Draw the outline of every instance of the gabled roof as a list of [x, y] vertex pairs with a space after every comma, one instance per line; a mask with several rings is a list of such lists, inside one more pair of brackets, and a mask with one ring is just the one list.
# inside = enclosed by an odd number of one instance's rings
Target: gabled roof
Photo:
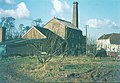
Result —
[[[46, 38], [46, 36], [42, 33], [40, 32], [42, 31], [38, 30], [35, 26], [32, 26], [27, 32], [22, 35], [22, 38], [27, 34], [34, 28], [36, 30], [42, 35]], [[42, 28], [44, 27], [39, 27]]]
[[48, 37], [53, 34], [56, 34], [54, 33], [48, 29], [41, 27], [39, 27], [35, 26], [36, 30], [37, 29], [43, 34], [47, 37]]
[[[41, 27], [35, 26], [33, 26], [29, 29], [33, 28], [37, 29], [39, 31], [47, 38], [51, 37], [52, 36], [57, 36], [58, 38], [58, 35], [49, 30], [49, 29]], [[61, 37], [59, 36], [59, 38], [63, 38]], [[29, 30], [28, 31], [29, 33]], [[25, 34], [26, 34], [26, 33], [25, 32]]]
[[72, 24], [72, 23], [65, 20], [58, 18], [54, 18], [56, 19], [61, 22], [61, 23], [65, 25], [69, 28], [76, 29], [77, 30], [81, 30]]
[[113, 44], [120, 44], [120, 34], [118, 33], [113, 33], [111, 34], [106, 34], [102, 35], [99, 39], [98, 37], [98, 40], [109, 39], [110, 39], [110, 43]]
[[[25, 39], [19, 38], [21, 39], [16, 39], [8, 41], [2, 42], [0, 42], [0, 45], [10, 45], [21, 44], [26, 42], [35, 41], [33, 40], [37, 41], [42, 40], [42, 41], [46, 40], [46, 38], [44, 39]], [[62, 40], [61, 41], [65, 40], [63, 39], [61, 39], [63, 38], [59, 36], [48, 29], [41, 27], [34, 26], [30, 28], [32, 28], [34, 27], [35, 28], [48, 38], [50, 39], [51, 37], [51, 39], [56, 37]], [[28, 29], [28, 31], [29, 31], [29, 30]]]
[[33, 28], [34, 28], [40, 32], [46, 37], [48, 37], [52, 34], [56, 34], [54, 33], [48, 29], [41, 27], [36, 26], [32, 26], [25, 34], [24, 33], [22, 37], [26, 34]]
[[51, 20], [55, 19], [61, 23], [69, 28], [77, 30], [78, 30], [82, 31], [80, 29], [75, 26], [70, 22], [59, 18], [54, 17], [53, 19], [52, 19], [47, 23], [45, 25], [49, 23]]

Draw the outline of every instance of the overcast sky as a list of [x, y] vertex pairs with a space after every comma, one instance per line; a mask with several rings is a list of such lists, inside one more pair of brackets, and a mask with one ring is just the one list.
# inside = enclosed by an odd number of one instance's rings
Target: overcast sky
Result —
[[[74, 0], [0, 0], [0, 18], [4, 16], [11, 16], [15, 18], [16, 18], [16, 27], [18, 27], [18, 25], [22, 23], [22, 24], [27, 25], [31, 25], [32, 20], [34, 19], [41, 18], [44, 24], [49, 21], [49, 20], [55, 16], [66, 20], [71, 21], [72, 19], [72, 13], [73, 1], [76, 1]], [[103, 34], [110, 33], [120, 32], [120, 0], [75, 0], [78, 1], [79, 5], [79, 27], [83, 32], [85, 35], [85, 29], [84, 27], [86, 24], [89, 25], [88, 30], [88, 35], [91, 37], [97, 38]]]

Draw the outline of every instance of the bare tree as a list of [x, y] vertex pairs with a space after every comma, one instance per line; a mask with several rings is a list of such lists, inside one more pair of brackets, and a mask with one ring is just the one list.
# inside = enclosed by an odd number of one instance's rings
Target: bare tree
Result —
[[40, 27], [42, 26], [42, 21], [39, 17], [38, 19], [33, 20], [32, 24], [35, 26]]
[[[65, 45], [65, 41], [60, 37], [53, 33], [49, 33], [48, 37], [47, 38], [42, 40], [41, 38], [39, 42], [36, 42], [38, 43], [32, 42], [31, 44], [36, 50], [35, 54], [37, 57], [40, 63], [44, 64], [43, 65], [51, 60], [53, 56], [54, 58], [55, 55], [59, 55], [63, 53], [64, 49], [63, 48], [64, 46], [62, 45]], [[43, 42], [40, 42], [41, 41]]]
[[91, 37], [89, 37], [87, 43], [87, 49], [88, 55], [93, 56], [94, 57], [96, 53], [97, 46], [95, 41], [97, 40]]
[[[56, 34], [52, 32], [53, 31], [48, 31], [51, 33], [48, 33], [48, 35], [46, 39], [43, 40], [46, 40], [42, 43], [39, 42], [30, 44], [36, 49], [36, 53], [35, 54], [37, 57], [40, 63], [45, 64], [43, 63], [49, 62], [52, 58], [53, 57], [57, 55], [63, 55], [63, 59], [66, 55], [68, 55], [69, 52], [75, 49], [71, 48], [70, 44], [68, 44], [72, 41], [69, 42], [69, 40], [73, 34], [72, 33], [72, 29], [66, 36], [64, 40], [62, 37], [61, 37], [57, 35], [57, 32], [59, 35], [59, 30], [55, 30], [57, 31]], [[77, 45], [76, 47], [76, 43], [74, 47], [76, 50], [78, 47]], [[45, 33], [47, 33], [46, 31]]]
[[13, 39], [15, 36], [15, 18], [11, 17], [2, 17], [1, 20], [1, 24], [0, 22], [1, 27], [5, 27], [6, 29], [6, 39]]
[[20, 24], [19, 26], [20, 30], [19, 30], [21, 35], [25, 34], [24, 33], [24, 31], [25, 27], [24, 24]]

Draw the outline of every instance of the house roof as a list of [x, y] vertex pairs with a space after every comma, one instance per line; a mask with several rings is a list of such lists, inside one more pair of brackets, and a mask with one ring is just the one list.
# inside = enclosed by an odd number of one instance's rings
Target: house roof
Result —
[[45, 43], [46, 39], [13, 39], [15, 40], [4, 41], [6, 42], [1, 42], [0, 45], [4, 45], [11, 46], [13, 47], [17, 45], [17, 46], [21, 46], [25, 44], [30, 44], [28, 43], [35, 42], [44, 41]]
[[[45, 36], [47, 37], [45, 38], [50, 38], [51, 36], [51, 38], [56, 36], [58, 39], [58, 37], [61, 38], [63, 38], [59, 36], [48, 29], [46, 28], [36, 26], [32, 26], [31, 28], [35, 28], [39, 31]], [[23, 35], [24, 36], [26, 33]], [[29, 31], [29, 30], [28, 29], [28, 31]]]
[[[32, 26], [27, 32], [22, 35], [22, 38], [24, 38], [24, 36], [30, 32], [33, 28], [37, 30], [40, 34], [44, 36], [44, 38], [46, 38], [46, 34], [45, 36], [41, 31], [36, 28], [36, 26]], [[38, 27], [42, 29], [44, 27]]]
[[6, 44], [4, 45], [13, 44], [19, 41], [24, 41], [24, 39], [13, 39], [15, 40], [10, 40], [2, 42], [0, 42], [0, 45]]
[[51, 34], [55, 34], [48, 29], [41, 27], [33, 26], [37, 29], [43, 34], [47, 37], [51, 36], [49, 35]]
[[62, 23], [62, 24], [68, 26], [66, 27], [73, 29], [82, 31], [80, 29], [75, 26], [70, 22], [59, 18], [54, 18], [56, 19]]
[[[59, 36], [48, 29], [46, 28], [34, 26], [37, 30], [38, 30], [44, 35], [48, 38], [55, 36], [57, 36], [57, 37]], [[59, 38], [61, 38], [60, 35]]]
[[55, 33], [49, 30], [49, 29], [38, 27], [34, 27], [36, 28], [49, 39], [52, 38], [57, 38], [63, 40], [64, 40], [64, 39]]
[[51, 20], [56, 19], [57, 20], [61, 23], [69, 28], [81, 31], [80, 29], [75, 26], [70, 22], [56, 17], [55, 17], [52, 19], [47, 23], [45, 25], [49, 23]]
[[41, 27], [36, 26], [32, 26], [25, 34], [24, 33], [22, 37], [28, 33], [32, 28], [34, 28], [40, 32], [46, 37], [50, 37], [48, 36], [52, 35], [56, 33], [51, 32], [49, 29]]
[[109, 39], [109, 37], [113, 34], [106, 34], [102, 35], [102, 36], [98, 38], [98, 40], [105, 39]]
[[[24, 44], [29, 42], [29, 43], [33, 41], [41, 41], [42, 40], [43, 41], [47, 39], [45, 38], [46, 39], [25, 39], [19, 38], [21, 39], [16, 39], [3, 42], [0, 42], [0, 45], [11, 45]], [[49, 39], [55, 38], [56, 37], [62, 40], [61, 41], [63, 40], [61, 37], [51, 31], [47, 29], [42, 27], [38, 27], [34, 26], [34, 28], [36, 28], [38, 30]], [[33, 28], [32, 26], [31, 28]]]
[[120, 44], [120, 34], [118, 33], [112, 33], [110, 34], [106, 34], [102, 35], [99, 39], [98, 37], [98, 40], [106, 39], [110, 39], [110, 43], [113, 44]]

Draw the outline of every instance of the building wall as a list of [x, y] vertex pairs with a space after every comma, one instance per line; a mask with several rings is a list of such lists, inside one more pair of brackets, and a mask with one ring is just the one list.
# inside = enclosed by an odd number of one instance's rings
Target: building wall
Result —
[[116, 56], [120, 54], [120, 45], [116, 44], [110, 44], [110, 50], [107, 50], [107, 55], [110, 56]]
[[85, 44], [85, 39], [82, 34], [82, 31], [69, 28], [67, 28], [67, 35], [66, 39], [68, 43], [68, 47], [71, 54], [83, 54], [85, 50], [85, 46], [84, 48]]
[[97, 50], [100, 50], [102, 48], [108, 50], [110, 50], [110, 40], [108, 39], [100, 39], [102, 40], [97, 40]]
[[109, 39], [105, 39], [107, 40], [104, 39], [102, 40], [97, 40], [97, 50], [100, 50], [102, 48], [106, 50], [107, 51], [118, 52], [116, 51], [120, 50], [120, 45], [118, 44], [110, 44], [110, 43]]
[[[113, 56], [117, 54], [116, 53], [120, 52], [120, 45], [118, 44], [110, 44], [110, 39], [103, 39], [101, 40], [97, 40], [97, 50], [100, 50], [102, 48], [106, 50], [108, 55], [111, 56]], [[115, 53], [115, 54], [114, 54], [114, 53]]]
[[111, 44], [111, 50], [109, 51], [116, 52], [120, 52], [120, 45], [118, 44], [119, 45], [115, 44]]
[[34, 28], [31, 28], [25, 35], [24, 34], [22, 38], [27, 39], [38, 39], [45, 38], [47, 37], [43, 35], [40, 31], [33, 27]]
[[6, 56], [14, 56], [19, 55], [23, 56], [28, 55], [33, 55], [37, 53], [35, 52], [42, 51], [40, 52], [45, 52], [51, 54], [49, 53], [53, 54], [51, 53], [58, 54], [59, 54], [63, 52], [64, 50], [62, 47], [62, 43], [60, 43], [64, 41], [59, 38], [57, 40], [51, 39], [46, 39], [48, 38], [44, 39], [37, 39], [25, 40], [27, 41], [24, 40], [23, 42], [19, 42], [19, 40], [17, 43], [13, 43], [6, 45]]
[[42, 51], [42, 47], [44, 47], [41, 45], [45, 45], [41, 43], [44, 43], [44, 40], [38, 40], [40, 39], [37, 40], [32, 40], [18, 43], [9, 45], [6, 46], [6, 55], [9, 56], [23, 55], [22, 56], [28, 55], [32, 55], [36, 54], [37, 51]]
[[46, 28], [50, 30], [64, 39], [65, 37], [65, 26], [55, 19], [53, 19], [45, 25], [44, 28]]
[[51, 21], [47, 23], [44, 27], [50, 30], [58, 35], [64, 39], [65, 39], [68, 44], [67, 47], [69, 48], [66, 48], [70, 50], [69, 51], [68, 53], [75, 54], [79, 54], [83, 53], [84, 50], [85, 52], [85, 47], [84, 49], [85, 43], [85, 39], [82, 34], [82, 31], [70, 28], [62, 24], [58, 21], [56, 19], [52, 19]]

